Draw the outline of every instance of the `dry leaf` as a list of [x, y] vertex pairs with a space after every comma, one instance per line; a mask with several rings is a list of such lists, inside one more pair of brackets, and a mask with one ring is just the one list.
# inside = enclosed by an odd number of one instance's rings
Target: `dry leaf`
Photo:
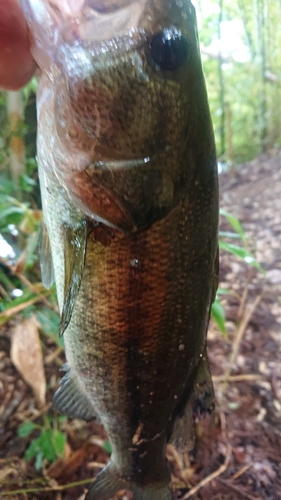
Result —
[[[58, 459], [57, 461], [50, 465], [47, 472], [49, 477], [62, 480], [66, 480], [73, 475], [82, 464], [85, 461], [92, 455], [97, 454], [101, 449], [95, 444], [87, 442], [77, 450], [72, 452], [63, 458]], [[104, 451], [105, 458], [106, 460], [107, 456]], [[105, 459], [104, 465], [107, 463]]]
[[17, 473], [16, 469], [10, 466], [6, 466], [8, 467], [4, 467], [4, 469], [0, 470], [0, 483], [4, 481], [8, 476], [12, 474], [15, 475], [16, 471]]
[[11, 359], [17, 369], [26, 382], [31, 387], [33, 391], [39, 406], [45, 405], [46, 384], [42, 352], [38, 330], [39, 325], [35, 317], [32, 316], [16, 326], [12, 336]]

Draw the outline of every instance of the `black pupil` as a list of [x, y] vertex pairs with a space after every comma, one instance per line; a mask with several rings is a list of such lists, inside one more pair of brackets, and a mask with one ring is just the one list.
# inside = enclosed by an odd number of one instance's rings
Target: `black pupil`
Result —
[[188, 56], [189, 50], [188, 43], [179, 30], [173, 27], [169, 27], [158, 33], [154, 36], [150, 44], [151, 54], [154, 61], [162, 69], [172, 71], [177, 69], [184, 63]]

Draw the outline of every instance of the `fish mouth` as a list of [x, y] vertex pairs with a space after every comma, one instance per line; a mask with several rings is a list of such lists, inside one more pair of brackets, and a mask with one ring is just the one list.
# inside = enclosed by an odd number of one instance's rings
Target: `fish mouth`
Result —
[[88, 16], [85, 15], [83, 21], [79, 26], [79, 32], [76, 25], [75, 32], [70, 25], [65, 35], [67, 39], [72, 38], [74, 42], [78, 35], [84, 42], [89, 43], [108, 40], [114, 37], [122, 36], [133, 29], [138, 27], [140, 19], [149, 0], [86, 0], [84, 8], [88, 9]]
[[[127, 34], [135, 46], [138, 42], [141, 20], [149, 0], [77, 0], [73, 1], [61, 0], [43, 0], [39, 2], [32, 2], [28, 0], [22, 0], [24, 14], [33, 34], [32, 54], [40, 69], [44, 71], [53, 81], [53, 62], [60, 67], [67, 65], [66, 61], [69, 57], [69, 48], [75, 53], [76, 62], [85, 55], [84, 48], [99, 43], [104, 44], [113, 38], [117, 40]], [[86, 58], [84, 62], [85, 67], [90, 63]], [[71, 72], [74, 68], [70, 60]]]

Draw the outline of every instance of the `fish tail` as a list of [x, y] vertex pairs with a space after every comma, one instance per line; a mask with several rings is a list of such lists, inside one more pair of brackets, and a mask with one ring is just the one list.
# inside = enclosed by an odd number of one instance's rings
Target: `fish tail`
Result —
[[115, 495], [118, 491], [127, 489], [128, 483], [122, 477], [118, 477], [116, 470], [112, 466], [110, 461], [107, 466], [100, 472], [90, 487], [86, 495], [85, 500], [107, 500], [111, 498]]
[[160, 486], [154, 485], [142, 487], [119, 476], [116, 470], [109, 463], [97, 477], [91, 486], [84, 500], [108, 500], [114, 496], [118, 491], [125, 490], [130, 490], [133, 494], [133, 500], [173, 500], [173, 496], [168, 486], [163, 484]]
[[174, 500], [174, 498], [170, 489], [168, 485], [162, 485], [159, 487], [157, 487], [153, 485], [149, 487], [144, 487], [142, 488], [138, 486], [134, 485], [130, 485], [129, 489], [133, 492], [133, 500]]

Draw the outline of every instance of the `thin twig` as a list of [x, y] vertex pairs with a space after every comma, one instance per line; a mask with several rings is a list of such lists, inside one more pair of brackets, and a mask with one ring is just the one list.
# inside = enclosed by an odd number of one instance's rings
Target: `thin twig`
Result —
[[49, 355], [45, 357], [44, 362], [46, 365], [50, 364], [63, 352], [63, 348], [59, 346], [55, 349], [55, 351], [50, 354]]
[[24, 302], [16, 306], [9, 308], [4, 311], [0, 313], [0, 319], [3, 318], [9, 318], [18, 313], [37, 302], [42, 300], [43, 299], [45, 295], [51, 294], [50, 290], [46, 290], [45, 294], [41, 294], [34, 298], [26, 302]]
[[[18, 277], [32, 292], [38, 295], [40, 294], [37, 289], [35, 285], [30, 282], [23, 274], [14, 272], [14, 275]], [[43, 297], [42, 300], [43, 303], [49, 308], [58, 312], [58, 310], [57, 306], [53, 306], [48, 300], [46, 297]]]
[[[9, 265], [6, 260], [0, 257], [0, 262], [9, 270], [11, 274], [21, 280], [23, 284], [25, 284], [27, 288], [37, 295], [39, 295], [43, 292], [39, 292], [36, 286], [27, 279], [23, 274], [16, 271], [16, 266], [12, 265]], [[42, 297], [42, 302], [49, 308], [58, 312], [58, 307], [51, 304], [46, 297]]]
[[261, 300], [264, 292], [262, 292], [256, 299], [243, 318], [240, 324], [233, 344], [232, 351], [229, 361], [231, 365], [235, 362], [238, 352], [241, 341], [247, 327], [254, 312]]
[[227, 374], [223, 374], [225, 375], [216, 376], [212, 376], [212, 378], [213, 382], [217, 383], [226, 381], [231, 382], [251, 381], [265, 380], [264, 379], [263, 375], [253, 374], [229, 375], [231, 376], [227, 377]]
[[240, 488], [242, 487], [235, 486], [227, 481], [222, 479], [223, 478], [218, 478], [218, 481], [226, 487], [234, 492], [238, 495], [240, 496], [236, 497], [240, 499], [251, 500], [258, 500], [258, 498], [248, 494], [247, 492], [242, 492], [244, 491]]
[[246, 303], [248, 295], [249, 280], [247, 278], [247, 282], [245, 287], [244, 288], [240, 301], [240, 303], [237, 315], [239, 319], [240, 320], [243, 316], [244, 310], [245, 312]]
[[199, 491], [202, 487], [206, 486], [209, 482], [215, 479], [226, 471], [230, 462], [231, 457], [232, 453], [232, 448], [230, 444], [228, 444], [227, 447], [227, 451], [225, 459], [225, 461], [218, 469], [208, 476], [201, 481], [194, 487], [183, 497], [182, 496], [182, 500], [186, 500]]
[[35, 411], [36, 413], [27, 420], [31, 421], [34, 421], [40, 417], [41, 416], [45, 414], [51, 408], [52, 404], [50, 401], [49, 403], [47, 403], [39, 410], [36, 409]]
[[220, 416], [221, 429], [222, 435], [227, 444], [227, 449], [224, 463], [215, 471], [201, 481], [186, 494], [181, 500], [186, 500], [199, 491], [202, 487], [206, 486], [209, 482], [217, 478], [226, 471], [230, 462], [232, 454], [232, 448], [230, 443], [228, 439], [225, 414], [221, 411]]
[[96, 468], [102, 469], [107, 465], [104, 463], [102, 463], [94, 461], [92, 462], [88, 462], [87, 465], [87, 469], [91, 469]]
[[[27, 485], [35, 483], [41, 483], [46, 484], [46, 479], [44, 478], [42, 478], [38, 477], [40, 478], [21, 480], [20, 482], [18, 479], [16, 484], [18, 485], [19, 481], [22, 485], [25, 484]], [[15, 480], [9, 480], [7, 481], [5, 480], [1, 481], [0, 480], [0, 485], [1, 487], [6, 486], [15, 485]], [[15, 472], [18, 472], [16, 471], [18, 470], [14, 469]]]
[[8, 296], [8, 294], [2, 285], [0, 283], [0, 293], [3, 297], [7, 298]]
[[222, 390], [223, 394], [226, 390], [228, 385], [228, 379], [229, 379], [233, 364], [235, 363], [236, 359], [243, 336], [246, 330], [252, 316], [254, 312], [261, 300], [264, 292], [262, 292], [256, 299], [252, 305], [245, 314], [237, 330], [233, 345], [232, 350], [229, 360], [230, 366], [225, 375], [225, 382]]
[[237, 471], [230, 479], [234, 481], [235, 480], [238, 478], [248, 470], [252, 465], [251, 463], [249, 464], [247, 464]]
[[41, 492], [56, 491], [60, 491], [78, 486], [87, 484], [93, 481], [93, 479], [88, 478], [90, 479], [87, 479], [63, 485], [59, 485], [51, 487], [41, 488], [34, 488], [20, 489], [11, 491], [1, 492], [2, 497], [3, 496], [8, 496], [21, 494], [34, 493]]

